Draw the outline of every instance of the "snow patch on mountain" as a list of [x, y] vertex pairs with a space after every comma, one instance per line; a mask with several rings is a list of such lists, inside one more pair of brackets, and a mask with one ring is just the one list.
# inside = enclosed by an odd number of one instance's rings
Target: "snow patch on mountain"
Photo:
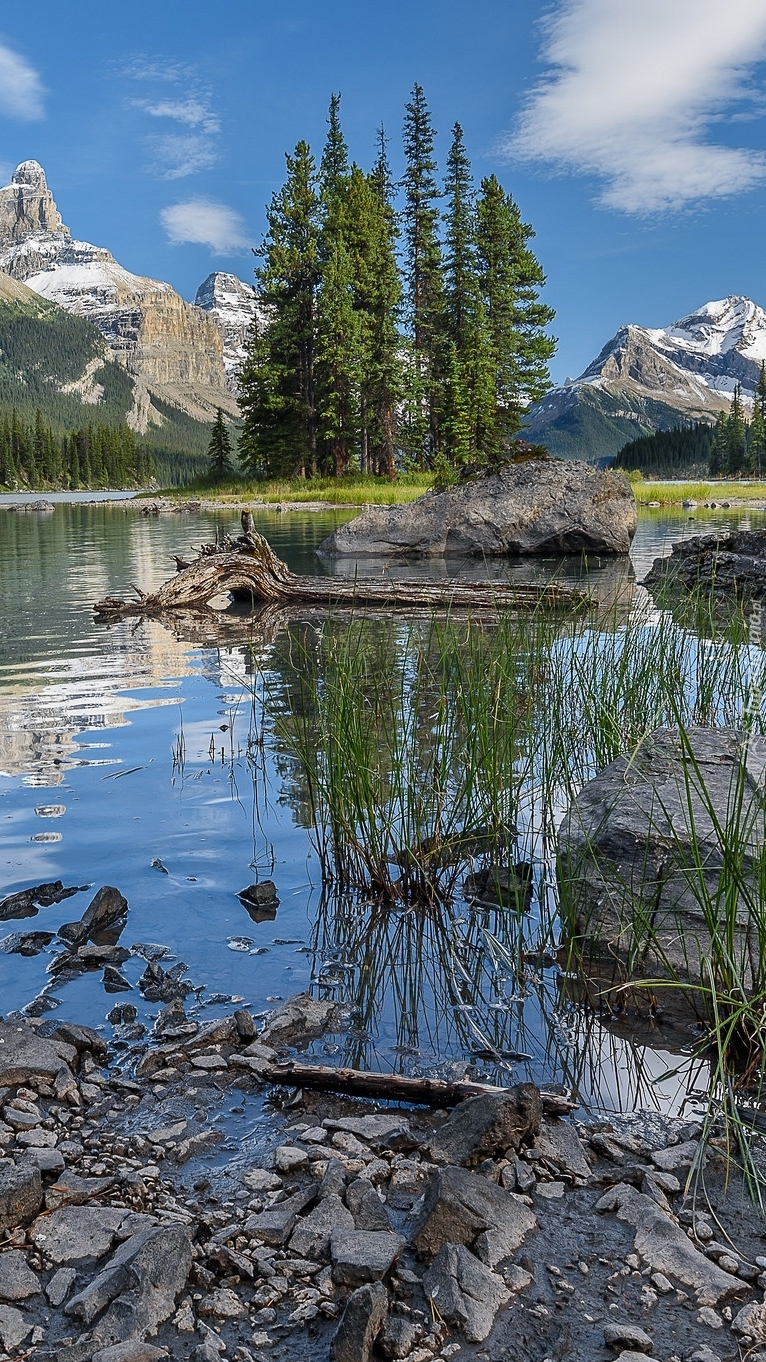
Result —
[[257, 318], [263, 324], [266, 315], [255, 289], [234, 275], [226, 272], [216, 271], [210, 274], [198, 288], [194, 304], [207, 312], [215, 321], [222, 335], [224, 351], [224, 361], [229, 387], [235, 394], [238, 390], [238, 373], [246, 354], [247, 338], [253, 323]]

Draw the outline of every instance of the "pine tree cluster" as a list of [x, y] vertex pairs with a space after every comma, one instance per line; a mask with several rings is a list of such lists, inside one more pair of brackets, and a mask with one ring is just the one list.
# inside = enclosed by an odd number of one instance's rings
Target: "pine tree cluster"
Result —
[[744, 412], [741, 383], [736, 384], [729, 413], [720, 413], [717, 419], [713, 446], [710, 459], [710, 471], [712, 475], [735, 477], [753, 473], [759, 479], [766, 468], [766, 364], [762, 363], [759, 378], [754, 391], [754, 402], [752, 420], [747, 422]]
[[707, 473], [715, 440], [715, 428], [706, 421], [677, 426], [667, 430], [659, 430], [650, 435], [638, 438], [625, 444], [616, 457], [613, 464], [615, 468], [641, 472], [645, 476], [657, 478], [684, 476], [701, 476]]
[[151, 455], [127, 426], [90, 425], [65, 433], [56, 433], [38, 410], [33, 420], [26, 420], [13, 409], [0, 412], [0, 486], [10, 490], [25, 489], [127, 488], [144, 486], [153, 474]]
[[326, 144], [318, 167], [305, 140], [288, 156], [286, 184], [272, 197], [257, 276], [266, 321], [254, 324], [240, 378], [243, 425], [238, 449], [244, 469], [256, 476], [341, 476], [349, 470], [394, 477], [399, 466], [434, 471], [447, 481], [463, 473], [490, 468], [507, 460], [527, 403], [540, 399], [551, 385], [547, 367], [556, 343], [546, 332], [555, 314], [538, 297], [546, 277], [528, 245], [534, 233], [495, 176], [484, 179], [476, 192], [460, 124], [454, 125], [443, 185], [438, 185], [432, 122], [421, 86], [415, 85], [404, 119], [405, 175], [397, 187], [392, 183], [384, 132], [380, 130], [377, 160], [369, 174], [350, 163], [340, 120], [340, 95], [331, 98]]

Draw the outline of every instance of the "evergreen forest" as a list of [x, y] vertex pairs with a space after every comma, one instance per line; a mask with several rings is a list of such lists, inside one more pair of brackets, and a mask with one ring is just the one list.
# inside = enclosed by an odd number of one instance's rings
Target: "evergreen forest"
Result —
[[369, 171], [351, 163], [341, 124], [339, 94], [331, 97], [326, 140], [318, 163], [305, 140], [286, 156], [286, 180], [271, 200], [256, 279], [267, 321], [254, 325], [240, 378], [243, 425], [239, 443], [240, 462], [249, 474], [260, 477], [342, 476], [349, 471], [394, 477], [398, 469], [433, 471], [443, 482], [496, 466], [510, 458], [528, 402], [539, 400], [551, 386], [547, 367], [556, 345], [547, 330], [555, 314], [539, 297], [546, 278], [530, 246], [534, 230], [522, 220], [519, 208], [494, 175], [475, 185], [461, 125], [454, 125], [442, 175], [435, 156], [436, 134], [422, 88], [415, 84], [403, 118], [404, 174], [397, 184], [392, 179], [385, 132], [379, 129], [376, 160]]
[[637, 471], [649, 478], [667, 478], [704, 476], [709, 472], [712, 452], [716, 436], [714, 426], [707, 422], [696, 422], [656, 431], [626, 443], [615, 458], [613, 467], [629, 471]]
[[14, 410], [0, 413], [0, 485], [11, 490], [22, 488], [36, 489], [117, 488], [142, 487], [153, 476], [154, 466], [150, 452], [127, 425], [88, 425], [60, 435], [44, 420], [39, 409], [31, 420], [25, 420]]

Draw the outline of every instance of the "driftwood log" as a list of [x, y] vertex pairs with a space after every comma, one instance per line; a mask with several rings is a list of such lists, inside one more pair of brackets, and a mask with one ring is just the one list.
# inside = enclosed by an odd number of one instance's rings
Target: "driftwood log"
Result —
[[[262, 1068], [259, 1075], [265, 1083], [424, 1105], [436, 1108], [453, 1107], [467, 1098], [503, 1093], [505, 1089], [490, 1085], [467, 1081], [449, 1082], [444, 1080], [410, 1077], [402, 1075], [363, 1071], [288, 1061]], [[573, 1111], [577, 1104], [562, 1095], [541, 1091], [542, 1110], [546, 1115], [561, 1116]]]
[[580, 610], [591, 604], [589, 596], [578, 589], [555, 583], [537, 585], [475, 582], [373, 579], [295, 575], [274, 552], [265, 538], [249, 527], [236, 546], [221, 552], [206, 550], [194, 563], [180, 569], [154, 593], [146, 593], [135, 586], [136, 600], [107, 597], [93, 607], [103, 617], [116, 618], [132, 615], [159, 615], [172, 611], [204, 608], [212, 598], [228, 591], [241, 600], [279, 604], [302, 603], [309, 605], [432, 608], [451, 607], [478, 610], [533, 608], [543, 604]]

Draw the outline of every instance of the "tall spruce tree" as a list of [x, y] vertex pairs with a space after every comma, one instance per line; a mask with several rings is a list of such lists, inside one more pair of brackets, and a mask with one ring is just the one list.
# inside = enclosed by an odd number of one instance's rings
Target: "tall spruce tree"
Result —
[[508, 441], [519, 432], [527, 403], [541, 399], [551, 386], [548, 365], [555, 351], [556, 341], [545, 332], [555, 316], [553, 309], [539, 301], [539, 293], [545, 282], [545, 276], [528, 243], [534, 235], [533, 229], [522, 221], [518, 207], [494, 175], [482, 181], [478, 207], [477, 241], [481, 287], [486, 309], [495, 393], [494, 429], [487, 433], [486, 445], [489, 458], [501, 457]]
[[412, 371], [409, 382], [408, 419], [410, 454], [421, 468], [432, 467], [439, 450], [439, 414], [441, 402], [441, 376], [444, 359], [444, 304], [438, 204], [440, 196], [435, 177], [437, 166], [434, 154], [434, 130], [422, 87], [416, 83], [405, 112], [403, 141], [406, 163], [402, 184], [405, 199], [403, 213], [408, 316], [412, 350]]
[[207, 476], [212, 482], [220, 483], [232, 477], [234, 471], [232, 461], [232, 449], [231, 440], [222, 410], [219, 406], [213, 427], [207, 453], [208, 455]]
[[730, 411], [726, 422], [725, 445], [725, 465], [723, 471], [730, 476], [739, 476], [746, 468], [746, 426], [743, 409], [741, 385], [738, 381], [735, 385]]
[[257, 476], [304, 476], [318, 472], [315, 361], [317, 296], [321, 278], [320, 253], [320, 210], [315, 164], [308, 143], [300, 141], [293, 156], [287, 156], [287, 183], [273, 196], [267, 213], [268, 231], [260, 252], [264, 263], [256, 272], [266, 318], [265, 323], [254, 323], [240, 375], [240, 405], [244, 414], [239, 454], [245, 467]]

